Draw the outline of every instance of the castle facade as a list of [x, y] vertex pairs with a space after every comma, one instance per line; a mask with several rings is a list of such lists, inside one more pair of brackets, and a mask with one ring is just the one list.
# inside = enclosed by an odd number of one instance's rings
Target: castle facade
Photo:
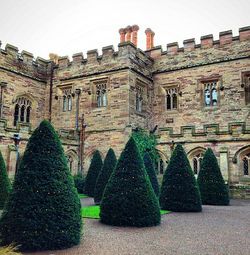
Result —
[[[118, 156], [133, 130], [142, 128], [157, 135], [157, 147], [160, 158], [158, 165], [159, 174], [163, 173], [175, 144], [180, 143], [184, 146], [194, 172], [198, 174], [203, 154], [207, 147], [212, 148], [219, 162], [224, 180], [229, 183], [233, 196], [250, 197], [250, 31], [250, 27], [240, 28], [238, 36], [233, 36], [231, 30], [219, 33], [219, 40], [214, 40], [212, 35], [202, 36], [199, 45], [192, 39], [184, 40], [182, 48], [176, 43], [168, 43], [166, 52], [160, 46], [154, 47], [154, 32], [150, 29], [146, 30], [146, 52], [137, 48], [137, 34], [139, 27], [135, 25], [119, 30], [120, 40], [117, 52], [112, 46], [102, 47], [102, 56], [95, 50], [88, 51], [85, 59], [82, 53], [74, 54], [71, 62], [67, 56], [59, 58], [52, 54], [50, 60], [39, 58], [34, 59], [33, 54], [26, 51], [19, 52], [17, 47], [7, 44], [0, 52], [0, 148], [6, 161], [9, 175], [13, 177], [16, 167], [17, 149], [21, 157], [32, 132], [43, 119], [49, 119], [60, 135], [71, 171], [75, 173], [81, 169], [86, 172], [95, 149], [99, 149], [103, 157], [111, 146]], [[13, 143], [20, 137], [19, 145]]]

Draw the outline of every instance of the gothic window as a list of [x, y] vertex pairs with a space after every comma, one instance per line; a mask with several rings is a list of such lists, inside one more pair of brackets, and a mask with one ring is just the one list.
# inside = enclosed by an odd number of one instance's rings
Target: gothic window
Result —
[[250, 153], [246, 155], [245, 155], [242, 160], [243, 162], [242, 161], [243, 165], [243, 175], [249, 175], [250, 171]]
[[30, 121], [30, 114], [31, 108], [32, 107], [28, 106], [26, 112], [26, 122], [29, 123]]
[[242, 80], [244, 88], [245, 96], [245, 100], [246, 104], [250, 104], [250, 72], [245, 72], [244, 74], [243, 72], [242, 79]]
[[178, 91], [177, 86], [176, 88], [172, 88], [166, 89], [166, 109], [169, 110], [176, 110], [177, 108], [178, 103], [177, 100], [177, 89]]
[[14, 116], [14, 120], [13, 125], [16, 126], [18, 121], [25, 123], [29, 123], [30, 122], [31, 108], [31, 101], [27, 99], [24, 97], [20, 97], [15, 101]]
[[218, 94], [217, 85], [217, 81], [214, 81], [210, 82], [204, 83], [204, 100], [205, 106], [216, 106], [218, 103]]
[[19, 118], [19, 105], [17, 104], [15, 105], [14, 116], [14, 124], [12, 125], [16, 126]]
[[66, 111], [67, 109], [67, 97], [65, 96], [63, 96], [63, 111]]
[[97, 107], [106, 107], [107, 105], [107, 88], [106, 83], [99, 83], [101, 84], [96, 84], [96, 93], [97, 103]]
[[67, 88], [63, 90], [63, 97], [62, 108], [63, 112], [70, 111], [72, 110], [72, 95], [71, 88]]
[[68, 111], [71, 111], [72, 109], [72, 96], [70, 95], [69, 94], [67, 98], [68, 104]]
[[136, 89], [136, 111], [138, 112], [142, 112], [143, 96], [142, 98], [143, 92], [143, 91], [141, 87], [137, 86]]
[[193, 170], [195, 175], [198, 175], [199, 172], [201, 167], [201, 163], [203, 158], [203, 154], [201, 153], [197, 154], [193, 157]]

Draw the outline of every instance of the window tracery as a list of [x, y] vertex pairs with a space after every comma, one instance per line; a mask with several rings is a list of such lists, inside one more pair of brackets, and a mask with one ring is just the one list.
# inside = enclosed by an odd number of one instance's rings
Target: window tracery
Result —
[[13, 125], [16, 126], [18, 122], [29, 123], [30, 123], [31, 107], [32, 104], [30, 100], [25, 97], [20, 97], [15, 100], [14, 114], [14, 118]]

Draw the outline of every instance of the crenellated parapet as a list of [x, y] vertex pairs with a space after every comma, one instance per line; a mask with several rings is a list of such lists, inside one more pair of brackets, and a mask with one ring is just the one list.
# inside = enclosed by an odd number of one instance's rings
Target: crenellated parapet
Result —
[[227, 126], [222, 128], [219, 124], [213, 123], [215, 124], [209, 124], [203, 125], [203, 129], [196, 129], [196, 127], [192, 125], [188, 126], [180, 126], [180, 132], [174, 132], [173, 127], [160, 127], [158, 135], [159, 135], [158, 142], [160, 144], [170, 144], [174, 141], [175, 142], [184, 142], [188, 141], [213, 143], [230, 141], [234, 140], [235, 141], [241, 141], [245, 142], [249, 141], [250, 130], [247, 126], [245, 122], [230, 122]]
[[155, 60], [152, 72], [157, 73], [165, 72], [198, 66], [222, 62], [230, 61], [235, 59], [248, 58], [250, 57], [250, 26], [239, 29], [239, 35], [233, 37], [232, 30], [224, 31], [219, 33], [219, 40], [215, 40], [212, 34], [201, 36], [199, 45], [196, 43], [194, 38], [183, 40], [183, 47], [179, 47], [179, 45], [177, 42], [169, 43], [167, 45], [167, 50], [163, 51], [161, 46], [157, 46], [145, 51], [149, 56]]
[[29, 52], [24, 50], [20, 53], [17, 47], [7, 43], [4, 49], [0, 48], [0, 69], [8, 71], [35, 79], [41, 81], [45, 82], [48, 78], [50, 70], [49, 65], [50, 67], [50, 61], [44, 59], [38, 56], [35, 60], [33, 54]]
[[71, 62], [68, 56], [59, 57], [58, 62], [58, 68], [56, 74], [58, 79], [64, 79], [64, 80], [87, 76], [96, 75], [103, 73], [107, 73], [122, 70], [130, 69], [135, 71], [146, 77], [151, 79], [151, 74], [150, 69], [153, 63], [153, 59], [146, 54], [141, 50], [136, 47], [132, 42], [126, 41], [128, 42], [123, 42], [118, 45], [118, 51], [114, 51], [114, 46], [110, 45], [102, 48], [102, 54], [99, 54], [97, 49], [87, 51], [86, 57], [84, 57], [83, 53], [77, 53], [73, 54]]

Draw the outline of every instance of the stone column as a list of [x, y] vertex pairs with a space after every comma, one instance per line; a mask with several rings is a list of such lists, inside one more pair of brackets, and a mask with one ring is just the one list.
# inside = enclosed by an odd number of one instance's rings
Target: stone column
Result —
[[125, 36], [126, 32], [124, 28], [120, 28], [122, 29], [119, 29], [120, 39], [120, 43], [121, 43], [125, 42]]
[[228, 149], [226, 147], [222, 147], [221, 149], [220, 147], [220, 169], [225, 182], [228, 183], [229, 177], [228, 172], [229, 168], [228, 155]]
[[137, 48], [137, 36], [139, 28], [139, 26], [137, 25], [133, 25], [132, 28], [132, 42]]

